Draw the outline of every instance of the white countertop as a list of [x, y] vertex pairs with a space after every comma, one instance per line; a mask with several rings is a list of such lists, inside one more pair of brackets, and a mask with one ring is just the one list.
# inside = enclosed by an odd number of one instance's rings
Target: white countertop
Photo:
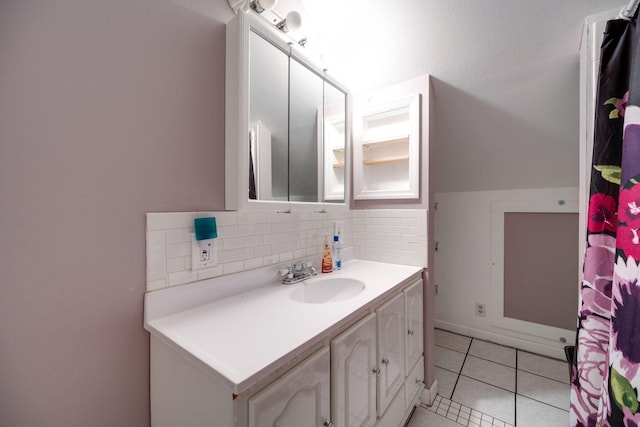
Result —
[[[274, 370], [284, 365], [300, 351], [308, 348], [327, 336], [346, 321], [351, 321], [389, 296], [400, 286], [406, 285], [413, 276], [421, 272], [423, 268], [358, 260], [346, 262], [343, 269], [329, 274], [320, 274], [306, 282], [341, 277], [358, 279], [365, 283], [365, 289], [355, 297], [342, 301], [323, 304], [313, 304], [297, 302], [290, 298], [290, 294], [300, 287], [304, 286], [304, 282], [291, 285], [274, 284], [200, 305], [152, 318], [154, 298], [145, 298], [145, 329], [206, 369], [210, 368], [212, 374], [225, 383], [233, 393], [240, 394]], [[178, 294], [182, 290], [189, 293], [187, 285], [172, 290], [171, 300], [179, 300]]]

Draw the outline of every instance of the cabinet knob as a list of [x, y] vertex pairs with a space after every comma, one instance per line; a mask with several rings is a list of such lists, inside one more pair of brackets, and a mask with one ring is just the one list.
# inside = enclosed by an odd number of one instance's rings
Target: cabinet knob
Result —
[[407, 331], [408, 335], [414, 335], [414, 330], [412, 329], [410, 329]]
[[389, 359], [385, 357], [385, 359], [384, 357], [381, 361], [382, 364], [388, 365], [389, 363]]
[[415, 381], [416, 384], [423, 384], [423, 380], [418, 378], [416, 378]]
[[378, 376], [379, 374], [380, 376], [381, 370], [379, 368], [375, 367], [372, 370], [373, 373]]
[[323, 427], [334, 427], [334, 423], [330, 422], [332, 421], [326, 420], [325, 420], [323, 424]]

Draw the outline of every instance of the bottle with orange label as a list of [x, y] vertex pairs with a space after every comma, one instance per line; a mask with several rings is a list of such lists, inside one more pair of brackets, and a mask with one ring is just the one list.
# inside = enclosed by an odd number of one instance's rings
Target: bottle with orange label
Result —
[[325, 235], [322, 261], [322, 265], [321, 269], [322, 273], [329, 273], [333, 271], [333, 262], [331, 252], [329, 245], [328, 235]]

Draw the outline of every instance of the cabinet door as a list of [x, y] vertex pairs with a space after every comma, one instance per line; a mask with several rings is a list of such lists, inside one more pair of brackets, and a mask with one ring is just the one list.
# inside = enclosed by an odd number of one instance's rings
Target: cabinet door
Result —
[[423, 352], [423, 283], [421, 279], [404, 291], [405, 297], [406, 327], [405, 331], [406, 335], [406, 369], [408, 374], [422, 356]]
[[329, 348], [325, 347], [249, 399], [249, 427], [318, 427], [329, 421], [330, 411], [329, 401], [330, 363]]
[[376, 420], [376, 381], [377, 377], [376, 350], [376, 331], [375, 314], [371, 314], [331, 341], [331, 359], [332, 365], [331, 380], [332, 402], [332, 417], [335, 427], [372, 426]]
[[424, 365], [423, 360], [421, 357], [418, 362], [414, 367], [407, 375], [406, 384], [405, 382], [406, 392], [406, 400], [405, 409], [407, 409], [413, 404], [414, 400], [424, 388]]
[[378, 362], [380, 370], [377, 387], [377, 411], [379, 416], [383, 414], [388, 405], [394, 397], [399, 389], [403, 386], [405, 378], [405, 337], [404, 294], [401, 293], [375, 311], [377, 315], [378, 343]]

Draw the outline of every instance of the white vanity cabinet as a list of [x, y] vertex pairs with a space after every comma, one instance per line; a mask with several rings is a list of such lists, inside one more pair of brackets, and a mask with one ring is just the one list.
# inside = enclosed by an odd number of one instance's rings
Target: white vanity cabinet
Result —
[[384, 425], [387, 419], [398, 421], [415, 401], [418, 394], [423, 387], [423, 351], [422, 342], [423, 316], [422, 312], [423, 302], [422, 280], [418, 280], [378, 308], [372, 313], [331, 341], [331, 365], [332, 421], [336, 427], [367, 426]]
[[325, 347], [249, 399], [248, 404], [248, 417], [249, 427], [313, 427], [329, 425], [330, 415], [330, 365], [329, 348]]
[[364, 427], [373, 426], [376, 421], [376, 386], [379, 370], [376, 360], [377, 353], [376, 320], [375, 314], [370, 314], [340, 335], [331, 341], [331, 353], [332, 369], [331, 373], [332, 405], [332, 421], [336, 427], [348, 427], [353, 426]]
[[377, 410], [379, 417], [383, 414], [397, 393], [404, 384], [405, 378], [405, 310], [404, 293], [401, 293], [376, 310], [378, 333], [378, 360], [380, 372], [378, 380], [377, 397]]
[[[147, 299], [155, 304], [146, 306], [147, 326], [151, 331], [151, 424], [155, 427], [163, 426], [270, 427], [277, 426], [308, 427], [398, 427], [407, 420], [422, 388], [422, 341], [411, 342], [407, 328], [418, 330], [418, 314], [422, 289], [420, 270], [388, 264], [350, 261], [351, 277], [361, 277], [368, 287], [361, 293], [373, 292], [363, 304], [338, 302], [332, 307], [302, 304], [290, 298], [295, 288], [272, 286], [189, 308], [184, 303], [186, 289], [168, 290]], [[297, 334], [299, 344], [273, 356], [275, 347]], [[176, 301], [184, 305], [181, 312], [151, 316]], [[188, 297], [197, 302], [210, 288], [202, 286], [189, 291]], [[237, 375], [245, 365], [257, 366], [248, 374]], [[387, 273], [386, 285], [376, 278]], [[388, 277], [395, 272], [398, 276], [389, 283]]]
[[423, 354], [423, 288], [421, 280], [403, 291], [405, 298], [406, 328], [406, 367], [407, 375], [411, 371]]

